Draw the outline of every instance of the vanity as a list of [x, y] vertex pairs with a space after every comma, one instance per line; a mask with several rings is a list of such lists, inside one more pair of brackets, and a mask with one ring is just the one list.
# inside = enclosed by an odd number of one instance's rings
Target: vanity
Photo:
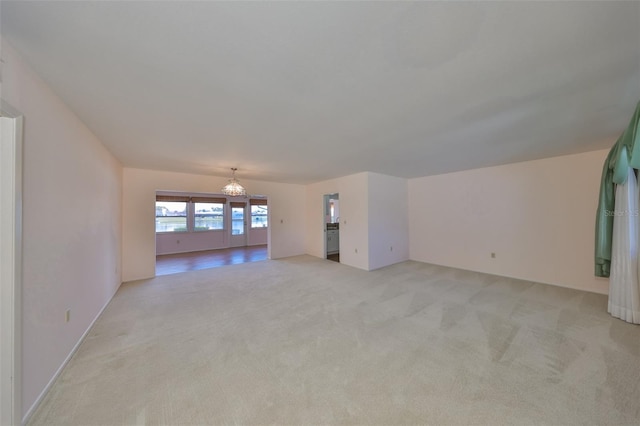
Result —
[[339, 253], [339, 223], [326, 223], [326, 240], [327, 238], [326, 245], [327, 255], [335, 254]]

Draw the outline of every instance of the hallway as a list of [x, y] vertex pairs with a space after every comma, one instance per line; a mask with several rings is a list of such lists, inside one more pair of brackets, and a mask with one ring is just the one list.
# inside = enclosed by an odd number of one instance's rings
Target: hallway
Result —
[[206, 269], [229, 265], [268, 260], [267, 245], [260, 245], [258, 246], [251, 246], [212, 250], [156, 256], [156, 276], [172, 274], [190, 271]]

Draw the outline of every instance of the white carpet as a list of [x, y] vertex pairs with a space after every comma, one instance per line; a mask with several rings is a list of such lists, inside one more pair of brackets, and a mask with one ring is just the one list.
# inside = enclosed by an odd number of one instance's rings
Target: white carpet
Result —
[[335, 424], [487, 424], [640, 424], [640, 328], [608, 316], [606, 296], [407, 261], [370, 273], [306, 255], [283, 260], [258, 262], [160, 277], [123, 285], [30, 421], [32, 425], [76, 425]]

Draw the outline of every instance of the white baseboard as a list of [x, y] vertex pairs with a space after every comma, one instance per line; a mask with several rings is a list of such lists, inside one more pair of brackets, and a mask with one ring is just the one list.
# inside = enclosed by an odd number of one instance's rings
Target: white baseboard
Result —
[[27, 412], [22, 420], [22, 426], [26, 425], [41, 403], [49, 391], [64, 369], [78, 349], [92, 328], [95, 323], [102, 314], [103, 312], [110, 303], [120, 287], [122, 283], [121, 283], [93, 320], [87, 329], [80, 338], [69, 354], [58, 369]]

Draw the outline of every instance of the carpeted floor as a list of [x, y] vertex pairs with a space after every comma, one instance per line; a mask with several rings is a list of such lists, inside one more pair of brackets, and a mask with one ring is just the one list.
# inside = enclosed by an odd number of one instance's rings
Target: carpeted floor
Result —
[[368, 273], [323, 259], [301, 256], [283, 260], [259, 262], [166, 276], [123, 285], [30, 421], [31, 425], [121, 425], [147, 424], [184, 425], [227, 424], [255, 425], [376, 424], [498, 425], [503, 424], [639, 424], [640, 414], [640, 328], [612, 318], [606, 312], [606, 296], [418, 263], [407, 262]]

